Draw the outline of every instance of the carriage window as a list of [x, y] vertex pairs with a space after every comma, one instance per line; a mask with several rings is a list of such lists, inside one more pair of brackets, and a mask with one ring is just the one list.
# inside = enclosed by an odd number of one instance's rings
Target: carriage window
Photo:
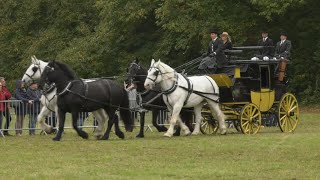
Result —
[[270, 88], [270, 70], [268, 66], [260, 66], [260, 72], [261, 84], [261, 88]]

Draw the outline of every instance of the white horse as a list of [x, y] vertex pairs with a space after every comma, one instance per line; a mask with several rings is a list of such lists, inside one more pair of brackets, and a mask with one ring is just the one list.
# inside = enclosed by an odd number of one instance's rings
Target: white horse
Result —
[[172, 114], [170, 122], [170, 126], [168, 130], [163, 136], [171, 137], [173, 135], [174, 125], [178, 122], [180, 126], [185, 132], [185, 134], [190, 134], [190, 132], [186, 125], [182, 122], [179, 116], [182, 107], [191, 108], [189, 107], [194, 107], [195, 119], [196, 122], [194, 130], [191, 134], [195, 135], [199, 134], [200, 130], [201, 121], [202, 121], [201, 111], [204, 104], [207, 103], [210, 108], [213, 115], [219, 122], [219, 128], [221, 134], [226, 134], [225, 116], [221, 110], [218, 102], [219, 98], [219, 89], [217, 85], [214, 80], [207, 76], [200, 76], [186, 77], [176, 72], [174, 69], [160, 61], [156, 62], [152, 60], [150, 68], [148, 72], [147, 78], [144, 84], [145, 88], [152, 89], [155, 85], [155, 84], [159, 83], [162, 89], [163, 94], [164, 94], [163, 98], [169, 110]]
[[[50, 134], [53, 130], [53, 128], [44, 122], [46, 121], [42, 120], [47, 116], [53, 111], [56, 112], [56, 117], [58, 120], [58, 108], [57, 103], [56, 88], [57, 87], [53, 86], [51, 88], [46, 91], [44, 95], [42, 95], [40, 100], [42, 105], [41, 111], [37, 117], [37, 121], [40, 125], [42, 130]], [[38, 79], [40, 79], [41, 75], [48, 63], [38, 59], [34, 56], [31, 57], [32, 62], [28, 69], [26, 71], [22, 79], [22, 81], [27, 82]], [[94, 111], [92, 112], [94, 116], [97, 120], [98, 122], [98, 126], [96, 130], [95, 129], [96, 137], [104, 136], [103, 135], [103, 126], [104, 128], [106, 118], [108, 117], [106, 113], [103, 109], [98, 109], [100, 110]], [[93, 81], [89, 79], [87, 80], [84, 81]]]

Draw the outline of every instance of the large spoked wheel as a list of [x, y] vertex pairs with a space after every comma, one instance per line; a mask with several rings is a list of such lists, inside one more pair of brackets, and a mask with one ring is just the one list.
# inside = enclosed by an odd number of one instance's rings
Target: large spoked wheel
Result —
[[299, 108], [297, 100], [294, 95], [290, 93], [287, 93], [283, 95], [279, 103], [278, 116], [278, 120], [279, 126], [282, 132], [293, 132], [296, 128], [299, 121]]
[[204, 134], [215, 134], [218, 130], [218, 122], [213, 118], [211, 114], [205, 114], [203, 113], [202, 115], [204, 119], [203, 120], [200, 127], [200, 131]]
[[260, 130], [261, 124], [261, 113], [257, 106], [251, 103], [249, 104], [247, 104], [242, 108], [240, 116], [240, 127], [243, 133], [246, 134], [255, 134]]

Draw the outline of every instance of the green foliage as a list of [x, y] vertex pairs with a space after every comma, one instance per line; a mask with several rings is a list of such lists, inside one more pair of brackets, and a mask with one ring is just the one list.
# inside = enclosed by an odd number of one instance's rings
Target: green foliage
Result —
[[136, 56], [148, 66], [151, 58], [160, 59], [174, 67], [182, 64], [200, 55], [207, 48], [207, 44], [210, 38], [208, 32], [209, 28], [217, 28], [220, 32], [226, 31], [231, 35], [234, 46], [255, 45], [262, 29], [268, 29], [270, 37], [276, 42], [279, 38], [279, 32], [283, 30], [287, 31], [293, 43], [293, 62], [290, 68], [292, 91], [300, 95], [301, 99], [305, 99], [306, 93], [302, 93], [308, 88], [313, 94], [319, 86], [316, 80], [320, 76], [314, 76], [318, 70], [319, 66], [314, 66], [314, 61], [319, 58], [318, 36], [311, 35], [320, 31], [320, 12], [317, 0], [282, 0], [278, 1], [264, 0], [204, 0], [200, 1], [182, 0], [165, 1], [161, 0], [143, 0], [137, 1], [115, 0], [89, 0], [85, 1], [77, 0], [35, 0], [31, 1], [13, 0], [0, 1], [0, 64], [1, 76], [5, 76], [13, 84], [14, 79], [20, 79], [25, 69], [29, 66], [31, 55], [35, 55], [40, 59], [49, 61], [55, 59], [63, 61], [71, 65], [81, 78], [123, 75], [127, 66]]

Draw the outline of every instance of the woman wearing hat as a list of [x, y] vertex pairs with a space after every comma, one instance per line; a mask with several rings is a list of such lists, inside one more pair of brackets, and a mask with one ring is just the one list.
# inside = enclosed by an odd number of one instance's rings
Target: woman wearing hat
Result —
[[227, 32], [223, 32], [220, 36], [223, 42], [223, 50], [227, 50], [225, 49], [231, 50], [232, 48], [232, 44], [231, 39], [228, 33]]

